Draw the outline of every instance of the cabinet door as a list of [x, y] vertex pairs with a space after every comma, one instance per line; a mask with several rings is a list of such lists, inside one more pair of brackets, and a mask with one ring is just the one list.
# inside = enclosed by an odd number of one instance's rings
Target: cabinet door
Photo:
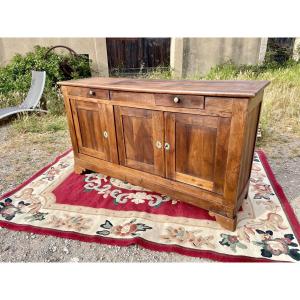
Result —
[[166, 136], [165, 140], [167, 144], [165, 155], [166, 159], [166, 176], [171, 179], [195, 186], [221, 194], [223, 194], [226, 167], [228, 143], [230, 128], [230, 118], [196, 115], [177, 113], [171, 113], [165, 112]]
[[115, 106], [115, 116], [117, 135], [119, 158], [120, 164], [129, 167], [154, 174], [164, 176], [164, 147], [163, 149], [164, 129], [163, 112], [125, 107]]
[[111, 105], [101, 104], [94, 102], [90, 102], [74, 99], [70, 99], [78, 147], [79, 153], [85, 154], [105, 160], [118, 163], [118, 160], [116, 146], [116, 141], [114, 125], [113, 107]]

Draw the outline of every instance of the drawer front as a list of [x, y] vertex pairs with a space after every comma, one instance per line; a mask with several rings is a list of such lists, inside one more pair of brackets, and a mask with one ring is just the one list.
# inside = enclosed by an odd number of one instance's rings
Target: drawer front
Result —
[[163, 106], [168, 106], [184, 108], [188, 108], [203, 109], [204, 107], [204, 97], [202, 96], [188, 95], [182, 95], [162, 94], [155, 94], [155, 101], [156, 105]]
[[144, 104], [153, 105], [155, 104], [154, 95], [150, 93], [134, 92], [113, 91], [110, 91], [110, 99], [114, 101], [124, 102], [128, 104], [132, 103], [135, 104]]
[[233, 98], [215, 97], [205, 97], [205, 110], [207, 110], [209, 112], [214, 112], [218, 113], [223, 112], [232, 112], [232, 108], [234, 99]]
[[91, 88], [72, 87], [68, 88], [68, 94], [72, 96], [77, 96], [89, 98], [101, 99], [108, 100], [109, 98], [109, 92], [108, 90], [92, 88]]

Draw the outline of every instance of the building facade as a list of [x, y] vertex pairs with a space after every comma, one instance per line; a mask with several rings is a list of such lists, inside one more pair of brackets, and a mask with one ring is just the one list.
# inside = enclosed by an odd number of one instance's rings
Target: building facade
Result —
[[[168, 51], [170, 66], [175, 78], [185, 78], [197, 75], [203, 75], [209, 71], [212, 67], [230, 60], [237, 64], [257, 64], [263, 62], [267, 47], [268, 38], [171, 38], [169, 43], [170, 47]], [[23, 54], [33, 50], [34, 45], [49, 46], [62, 45], [67, 46], [73, 49], [79, 54], [88, 54], [92, 62], [92, 70], [93, 76], [109, 76], [109, 71], [108, 54], [111, 55], [108, 50], [106, 38], [0, 38], [0, 65], [4, 65], [8, 63], [13, 56], [17, 53]], [[299, 60], [299, 54], [296, 50], [300, 43], [299, 38], [295, 38], [294, 58]], [[156, 49], [153, 53], [148, 53], [148, 57], [155, 56]], [[124, 49], [132, 54], [133, 48]], [[132, 38], [130, 40], [138, 40]]]

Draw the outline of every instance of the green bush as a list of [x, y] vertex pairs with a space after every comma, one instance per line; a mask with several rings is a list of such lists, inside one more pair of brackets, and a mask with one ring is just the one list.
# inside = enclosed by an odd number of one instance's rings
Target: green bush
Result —
[[[35, 46], [33, 51], [24, 55], [16, 54], [12, 59], [9, 64], [1, 68], [0, 69], [0, 108], [20, 104], [26, 95], [30, 86], [31, 80], [31, 70], [43, 70], [47, 72], [46, 81], [43, 99], [49, 112], [56, 115], [63, 113], [63, 102], [56, 84], [57, 81], [82, 78], [91, 76], [90, 62], [86, 57], [80, 56], [75, 57], [69, 54], [62, 54], [51, 51], [45, 58], [45, 54], [50, 48], [46, 47]], [[62, 64], [67, 65], [72, 71], [69, 77], [61, 67]]]
[[266, 53], [264, 61], [267, 63], [275, 64], [279, 64], [282, 65], [288, 62], [292, 58], [293, 52], [293, 45], [295, 41], [295, 38], [268, 38], [267, 50]]

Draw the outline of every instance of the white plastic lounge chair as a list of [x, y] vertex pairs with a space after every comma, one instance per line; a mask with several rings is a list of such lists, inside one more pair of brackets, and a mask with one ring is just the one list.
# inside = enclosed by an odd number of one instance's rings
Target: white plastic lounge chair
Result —
[[48, 112], [45, 110], [43, 110], [39, 108], [40, 100], [44, 90], [46, 76], [46, 72], [44, 71], [32, 71], [32, 75], [31, 86], [27, 95], [24, 101], [18, 106], [11, 107], [0, 109], [0, 120], [11, 115], [24, 112], [28, 112], [32, 111], [39, 112]]

